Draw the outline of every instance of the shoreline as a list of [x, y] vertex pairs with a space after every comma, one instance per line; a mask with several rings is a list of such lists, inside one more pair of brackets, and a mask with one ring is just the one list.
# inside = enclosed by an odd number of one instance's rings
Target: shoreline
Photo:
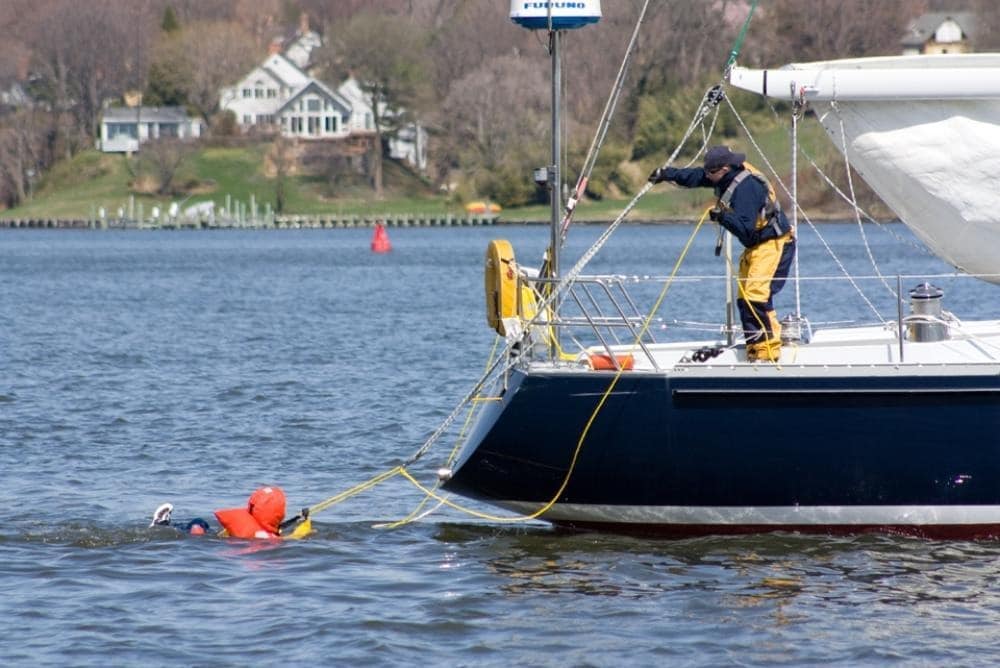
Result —
[[[376, 217], [352, 216], [347, 217], [314, 215], [310, 216], [285, 216], [254, 220], [179, 220], [159, 221], [68, 219], [46, 218], [14, 219], [0, 219], [0, 230], [7, 229], [184, 230], [255, 229], [332, 229], [373, 228], [378, 224], [393, 228], [422, 227], [543, 226], [551, 225], [548, 220], [505, 220], [501, 217], [477, 216], [380, 216]], [[697, 223], [697, 218], [674, 218], [654, 219], [626, 219], [625, 224], [652, 225], [687, 225]], [[808, 217], [814, 223], [832, 224], [857, 223], [854, 218], [842, 215], [823, 214]], [[613, 219], [573, 220], [574, 225], [609, 225]], [[897, 218], [874, 218], [875, 225], [902, 222]]]

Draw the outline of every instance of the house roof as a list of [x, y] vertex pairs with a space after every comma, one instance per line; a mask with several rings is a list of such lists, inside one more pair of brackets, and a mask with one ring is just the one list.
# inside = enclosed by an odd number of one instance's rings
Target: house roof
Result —
[[275, 113], [280, 114], [287, 110], [293, 103], [306, 93], [311, 91], [317, 93], [322, 97], [329, 100], [339, 107], [342, 113], [349, 114], [352, 112], [352, 107], [349, 101], [339, 94], [333, 91], [321, 82], [312, 79], [309, 83], [293, 93], [287, 101]]
[[975, 14], [971, 12], [932, 12], [923, 14], [911, 22], [901, 42], [902, 46], [921, 46], [931, 39], [938, 28], [949, 19], [954, 21], [960, 26], [965, 37], [971, 39], [975, 31]]
[[239, 82], [235, 88], [240, 88], [243, 83], [251, 81], [259, 70], [272, 77], [279, 83], [293, 89], [305, 85], [310, 81], [310, 77], [291, 61], [282, 54], [272, 54], [260, 65], [253, 70]]
[[137, 122], [174, 123], [185, 123], [191, 120], [184, 107], [113, 107], [104, 110], [102, 118], [103, 122]]

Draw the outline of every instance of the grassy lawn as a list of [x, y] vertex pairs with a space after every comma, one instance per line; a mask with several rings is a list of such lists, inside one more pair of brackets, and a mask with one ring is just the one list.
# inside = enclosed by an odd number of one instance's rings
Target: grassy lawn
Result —
[[[154, 205], [164, 209], [175, 201], [183, 208], [208, 200], [220, 207], [229, 199], [249, 204], [252, 195], [263, 212], [265, 204], [275, 204], [276, 180], [265, 173], [267, 144], [236, 147], [203, 148], [188, 158], [173, 182], [184, 185], [192, 194], [174, 198], [134, 192], [131, 187], [134, 177], [126, 156], [88, 150], [55, 167], [36, 188], [33, 199], [18, 208], [0, 212], [0, 218], [89, 219], [102, 206], [112, 218], [120, 207], [127, 211], [132, 196], [137, 210], [140, 206], [148, 216]], [[432, 193], [431, 187], [395, 163], [385, 162], [386, 197], [378, 202], [366, 184], [353, 182], [331, 186], [317, 176], [291, 176], [285, 181], [285, 214], [357, 215], [370, 217], [407, 214], [421, 216], [463, 215], [464, 206]], [[633, 220], [695, 219], [713, 199], [708, 189], [685, 190], [663, 183], [646, 195], [629, 216]], [[756, 130], [754, 134], [776, 169], [786, 178], [790, 168], [790, 143], [787, 128], [772, 122]], [[580, 202], [574, 218], [578, 221], [607, 221], [616, 218], [632, 198], [630, 193], [619, 197]], [[829, 156], [833, 149], [819, 125], [813, 119], [801, 125], [800, 143], [813, 155]], [[550, 211], [546, 204], [508, 209], [501, 213], [501, 220], [514, 222], [549, 221]], [[766, 167], [746, 140], [732, 140], [731, 145], [746, 152], [750, 161], [762, 169]], [[807, 164], [800, 164], [800, 188], [809, 187], [809, 179], [816, 180]], [[646, 174], [656, 165], [652, 159], [637, 167]]]
[[[83, 152], [53, 169], [37, 187], [33, 198], [20, 207], [0, 212], [0, 219], [82, 219], [91, 217], [99, 207], [104, 207], [109, 216], [115, 216], [119, 207], [128, 209], [130, 197], [148, 214], [154, 205], [164, 208], [177, 201], [183, 208], [200, 202], [213, 201], [218, 206], [225, 205], [227, 194], [231, 201], [240, 201], [248, 205], [252, 195], [262, 210], [266, 203], [275, 205], [276, 179], [264, 173], [265, 147], [260, 145], [234, 148], [205, 148], [191, 156], [175, 177], [174, 183], [190, 185], [191, 195], [178, 197], [160, 196], [135, 192], [130, 188], [133, 178], [125, 156], [91, 150]], [[338, 187], [336, 198], [326, 194], [330, 188], [316, 176], [289, 176], [285, 183], [285, 214], [335, 214], [369, 216], [404, 214], [427, 216], [464, 213], [463, 205], [449, 202], [445, 198], [420, 194], [428, 188], [396, 164], [385, 164], [386, 197], [378, 202], [368, 187], [357, 184]]]

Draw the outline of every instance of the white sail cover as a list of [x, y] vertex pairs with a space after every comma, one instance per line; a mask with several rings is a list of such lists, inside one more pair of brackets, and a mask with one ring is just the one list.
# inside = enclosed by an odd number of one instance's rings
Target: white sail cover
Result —
[[1000, 283], [1000, 54], [905, 56], [791, 64], [779, 70], [750, 70], [735, 67], [731, 77], [732, 85], [772, 97], [790, 100], [794, 94], [809, 101], [837, 149], [845, 149], [853, 167], [931, 250], [958, 269]]

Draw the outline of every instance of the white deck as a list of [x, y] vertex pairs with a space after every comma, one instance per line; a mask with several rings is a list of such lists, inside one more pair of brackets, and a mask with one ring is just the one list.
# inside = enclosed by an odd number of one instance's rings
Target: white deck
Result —
[[[667, 371], [690, 372], [702, 369], [719, 371], [728, 368], [764, 372], [767, 368], [786, 372], [831, 369], [864, 369], [866, 373], [897, 373], [902, 370], [933, 375], [944, 372], [981, 374], [993, 372], [1000, 373], [1000, 320], [950, 324], [948, 339], [935, 342], [904, 341], [901, 349], [895, 323], [878, 326], [816, 330], [810, 343], [785, 344], [779, 363], [747, 363], [744, 346], [738, 345], [705, 362], [690, 361], [691, 354], [699, 348], [725, 345], [718, 341], [705, 340], [646, 345], [652, 360], [642, 348], [625, 345], [611, 347], [616, 354], [633, 354], [635, 371]], [[589, 371], [586, 354], [580, 353], [575, 364], [582, 371]], [[604, 348], [590, 348], [590, 353], [607, 354]]]

